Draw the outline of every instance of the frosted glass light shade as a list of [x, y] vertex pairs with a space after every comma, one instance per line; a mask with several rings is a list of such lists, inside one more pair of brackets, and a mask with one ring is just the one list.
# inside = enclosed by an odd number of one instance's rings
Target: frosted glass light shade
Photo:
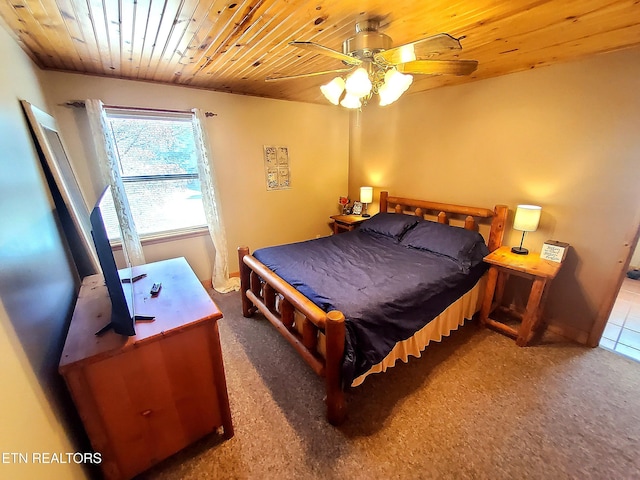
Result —
[[361, 103], [360, 98], [357, 97], [347, 92], [347, 93], [343, 99], [340, 103], [343, 107], [353, 109], [359, 108], [361, 107]]
[[373, 199], [373, 188], [371, 187], [365, 186], [360, 188], [360, 200], [362, 203], [367, 204], [372, 203]]
[[348, 94], [358, 98], [369, 95], [372, 88], [372, 84], [368, 74], [364, 68], [360, 67], [353, 72], [346, 80], [345, 87]]
[[385, 73], [384, 80], [384, 84], [380, 87], [378, 92], [380, 97], [380, 105], [385, 106], [394, 102], [407, 90], [413, 81], [413, 76], [406, 74], [399, 73], [394, 67]]
[[345, 81], [340, 77], [336, 77], [330, 82], [320, 87], [322, 94], [333, 104], [338, 106], [340, 98], [345, 88]]
[[513, 228], [520, 231], [527, 232], [531, 232], [537, 230], [541, 213], [541, 207], [533, 205], [518, 205], [515, 214]]

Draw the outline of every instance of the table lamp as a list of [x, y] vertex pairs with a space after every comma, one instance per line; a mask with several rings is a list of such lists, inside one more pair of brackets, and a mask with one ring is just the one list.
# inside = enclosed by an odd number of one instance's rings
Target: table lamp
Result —
[[360, 201], [364, 206], [364, 212], [361, 217], [371, 217], [367, 212], [367, 204], [372, 203], [373, 199], [373, 188], [368, 186], [360, 187]]
[[511, 251], [516, 254], [525, 255], [529, 253], [527, 249], [522, 247], [524, 237], [526, 232], [531, 232], [537, 230], [541, 213], [541, 207], [533, 205], [518, 205], [515, 213], [513, 229], [523, 231], [522, 235], [521, 242], [519, 247], [512, 247]]

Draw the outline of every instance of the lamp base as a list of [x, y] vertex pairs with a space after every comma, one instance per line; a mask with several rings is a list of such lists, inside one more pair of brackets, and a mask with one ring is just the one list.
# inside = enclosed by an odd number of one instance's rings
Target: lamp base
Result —
[[367, 218], [365, 217], [370, 217], [371, 215], [367, 213], [365, 213], [361, 215], [363, 216], [361, 217]]
[[520, 255], [526, 255], [529, 253], [528, 249], [520, 247], [512, 247], [511, 252]]

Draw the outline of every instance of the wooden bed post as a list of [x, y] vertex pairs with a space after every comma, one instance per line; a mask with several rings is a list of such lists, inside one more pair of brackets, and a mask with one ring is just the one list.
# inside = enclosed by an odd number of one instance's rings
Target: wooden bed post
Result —
[[345, 325], [345, 317], [340, 311], [334, 310], [327, 313], [325, 326], [326, 346], [325, 381], [326, 391], [327, 417], [330, 424], [335, 425], [340, 425], [345, 420], [347, 411], [341, 381], [341, 370], [344, 351], [346, 330]]
[[495, 205], [494, 214], [491, 225], [491, 232], [487, 244], [490, 251], [494, 251], [502, 245], [508, 210], [507, 205]]
[[388, 200], [387, 202], [388, 196], [388, 191], [381, 191], [380, 194], [380, 212], [386, 213], [388, 208]]
[[250, 253], [248, 246], [240, 246], [238, 248], [239, 270], [240, 272], [242, 311], [244, 317], [250, 317], [254, 313], [255, 309], [250, 301], [247, 297], [246, 293], [250, 286], [250, 276], [251, 270], [244, 262], [244, 257]]

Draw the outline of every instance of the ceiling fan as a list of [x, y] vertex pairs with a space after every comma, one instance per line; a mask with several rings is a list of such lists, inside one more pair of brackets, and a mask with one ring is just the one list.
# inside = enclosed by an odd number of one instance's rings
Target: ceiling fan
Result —
[[342, 53], [313, 42], [291, 41], [290, 45], [340, 60], [347, 66], [339, 69], [320, 71], [288, 76], [268, 77], [264, 80], [270, 82], [333, 74], [346, 74], [346, 79], [339, 76], [321, 87], [321, 91], [329, 101], [336, 105], [339, 103], [348, 108], [358, 108], [369, 101], [373, 94], [379, 94], [382, 107], [398, 99], [408, 89], [413, 79], [412, 74], [433, 75], [449, 74], [454, 75], [469, 75], [477, 69], [478, 62], [474, 60], [442, 60], [432, 59], [437, 55], [461, 49], [460, 41], [448, 34], [442, 33], [392, 48], [392, 40], [389, 36], [379, 32], [380, 19], [372, 18], [355, 23], [356, 34], [343, 42]]

